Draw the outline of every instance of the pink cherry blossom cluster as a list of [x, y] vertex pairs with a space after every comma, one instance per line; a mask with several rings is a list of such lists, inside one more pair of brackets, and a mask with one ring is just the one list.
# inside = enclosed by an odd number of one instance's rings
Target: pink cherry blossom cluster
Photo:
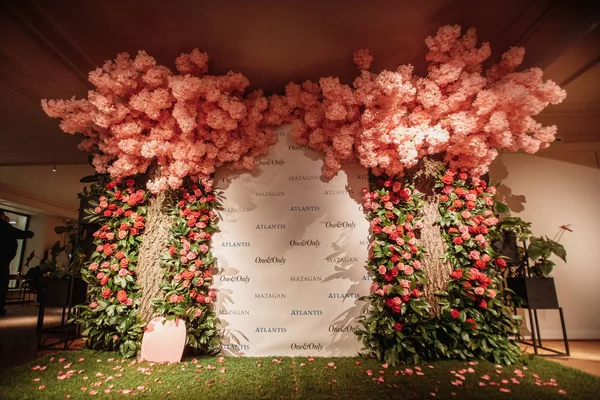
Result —
[[60, 128], [70, 134], [80, 133], [84, 136], [80, 149], [94, 152], [94, 165], [99, 172], [107, 172], [115, 178], [122, 178], [156, 169], [153, 180], [148, 182], [148, 187], [152, 192], [179, 188], [185, 176], [205, 178], [210, 176], [218, 166], [228, 165], [236, 169], [254, 169], [256, 158], [266, 153], [269, 146], [276, 142], [276, 138], [263, 123], [263, 115], [268, 106], [268, 101], [261, 91], [246, 93], [249, 82], [245, 76], [231, 71], [221, 76], [208, 75], [208, 55], [195, 49], [190, 53], [180, 55], [176, 60], [177, 74], [164, 66], [157, 64], [155, 59], [141, 50], [134, 59], [124, 52], [113, 61], [109, 61], [89, 74], [89, 79], [96, 89], [88, 92], [88, 99], [42, 100], [42, 107], [49, 116], [61, 119]]
[[556, 126], [544, 127], [532, 118], [550, 104], [559, 104], [567, 95], [555, 82], [542, 80], [542, 69], [536, 68], [514, 72], [523, 60], [524, 48], [512, 48], [503, 55], [501, 61], [484, 72], [482, 64], [490, 55], [490, 45], [484, 42], [477, 48], [477, 36], [473, 27], [462, 35], [460, 26], [441, 26], [436, 35], [426, 38], [428, 69], [427, 77], [415, 76], [411, 65], [401, 65], [394, 71], [383, 71], [377, 74], [368, 71], [373, 59], [367, 50], [360, 50], [354, 54], [354, 61], [361, 72], [350, 87], [333, 77], [321, 78], [318, 83], [308, 81], [302, 84], [288, 83], [284, 95], [271, 97], [266, 122], [275, 124], [285, 121], [292, 123], [294, 136], [297, 142], [325, 153], [323, 175], [328, 179], [338, 172], [342, 164], [357, 159], [365, 167], [377, 174], [384, 173], [389, 176], [400, 176], [406, 168], [414, 166], [424, 156], [442, 153], [450, 167], [482, 175], [501, 150], [534, 152], [549, 145], [554, 139]]

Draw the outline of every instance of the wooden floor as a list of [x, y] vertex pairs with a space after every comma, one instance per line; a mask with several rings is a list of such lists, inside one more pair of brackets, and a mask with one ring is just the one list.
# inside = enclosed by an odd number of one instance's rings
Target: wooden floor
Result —
[[[37, 341], [38, 337], [35, 330], [37, 319], [38, 308], [33, 304], [23, 306], [19, 305], [11, 305], [7, 307], [8, 311], [7, 315], [0, 318], [0, 373], [13, 366], [23, 364], [40, 356], [63, 350], [61, 345], [55, 350], [47, 350], [41, 351], [37, 350]], [[600, 377], [600, 341], [570, 341], [571, 357], [549, 357], [549, 359], [558, 363], [587, 372]], [[49, 309], [46, 313], [44, 327], [59, 325], [61, 318], [61, 309]], [[559, 341], [546, 341], [543, 346], [563, 351], [563, 343]], [[81, 348], [83, 343], [80, 339], [70, 345], [71, 349]], [[533, 348], [522, 344], [522, 349], [528, 353], [533, 353]], [[541, 350], [541, 354], [547, 353]]]

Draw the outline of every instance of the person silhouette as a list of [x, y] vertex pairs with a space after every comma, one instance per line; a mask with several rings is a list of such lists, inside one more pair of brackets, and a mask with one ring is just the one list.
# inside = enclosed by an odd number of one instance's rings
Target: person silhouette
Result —
[[5, 306], [10, 274], [10, 264], [12, 260], [16, 255], [18, 246], [17, 239], [33, 238], [34, 233], [30, 231], [24, 231], [11, 226], [9, 217], [0, 209], [0, 317], [6, 314]]

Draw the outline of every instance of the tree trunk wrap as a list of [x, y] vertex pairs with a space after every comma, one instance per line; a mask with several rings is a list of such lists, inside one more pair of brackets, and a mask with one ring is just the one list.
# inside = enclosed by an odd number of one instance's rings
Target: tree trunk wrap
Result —
[[138, 312], [143, 320], [147, 323], [151, 320], [154, 315], [155, 310], [152, 301], [155, 298], [162, 296], [160, 285], [163, 279], [163, 275], [160, 258], [161, 253], [165, 251], [169, 238], [172, 219], [170, 215], [164, 211], [164, 205], [166, 198], [165, 192], [162, 192], [157, 195], [149, 199], [148, 204], [146, 225], [144, 235], [144, 239], [140, 247], [137, 270], [137, 282], [142, 293], [142, 297], [139, 305]]
[[440, 228], [437, 222], [440, 216], [438, 206], [438, 201], [431, 199], [425, 203], [422, 212], [422, 221], [424, 225], [421, 231], [421, 242], [424, 252], [422, 263], [428, 283], [423, 286], [423, 295], [430, 305], [431, 316], [440, 318], [440, 307], [435, 293], [438, 291], [445, 291], [453, 269], [449, 263], [442, 261], [447, 249], [447, 244], [440, 232]]

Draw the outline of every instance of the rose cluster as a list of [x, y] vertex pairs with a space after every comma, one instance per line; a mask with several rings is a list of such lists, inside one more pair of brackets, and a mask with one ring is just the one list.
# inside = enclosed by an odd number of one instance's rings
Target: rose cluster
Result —
[[89, 200], [93, 208], [86, 210], [89, 221], [99, 223], [100, 227], [93, 235], [96, 248], [90, 258], [90, 262], [82, 269], [82, 275], [88, 283], [88, 293], [92, 301], [82, 309], [81, 322], [90, 329], [84, 329], [84, 336], [90, 339], [91, 347], [102, 348], [119, 349], [123, 355], [134, 355], [141, 335], [141, 323], [135, 316], [139, 299], [141, 295], [136, 284], [136, 268], [141, 240], [145, 227], [146, 202], [149, 194], [137, 186], [134, 179], [110, 181], [103, 189], [103, 194], [96, 200]]
[[418, 241], [423, 224], [419, 217], [419, 210], [422, 205], [422, 194], [415, 191], [413, 186], [390, 179], [377, 179], [372, 186], [372, 190], [363, 189], [364, 210], [366, 210], [371, 230], [368, 267], [373, 277], [371, 295], [367, 297], [371, 304], [370, 314], [361, 321], [365, 328], [359, 335], [366, 347], [375, 352], [394, 348], [396, 353], [405, 356], [410, 352], [410, 338], [417, 334], [417, 325], [428, 316], [429, 304], [421, 296], [422, 287], [426, 280], [421, 261], [423, 253]]
[[468, 333], [468, 339], [477, 344], [470, 357], [482, 358], [496, 360], [487, 343], [495, 343], [497, 348], [503, 348], [504, 358], [513, 363], [520, 353], [517, 346], [509, 340], [509, 336], [514, 334], [516, 329], [512, 321], [512, 312], [504, 301], [504, 293], [500, 288], [501, 274], [506, 266], [506, 261], [493, 250], [490, 240], [498, 222], [492, 210], [494, 203], [493, 197], [496, 192], [495, 186], [488, 186], [486, 181], [463, 172], [448, 169], [440, 174], [437, 184], [442, 233], [447, 243], [446, 258], [453, 267], [443, 308], [450, 324]]
[[161, 285], [164, 297], [155, 301], [158, 314], [170, 318], [181, 318], [185, 321], [188, 332], [188, 345], [195, 348], [206, 348], [216, 337], [214, 326], [216, 319], [212, 306], [217, 292], [212, 287], [212, 269], [215, 260], [210, 250], [212, 235], [217, 229], [218, 218], [216, 211], [221, 205], [211, 180], [203, 180], [197, 183], [189, 182], [177, 192], [178, 198], [171, 211], [173, 223], [166, 253], [161, 256], [164, 279]]

